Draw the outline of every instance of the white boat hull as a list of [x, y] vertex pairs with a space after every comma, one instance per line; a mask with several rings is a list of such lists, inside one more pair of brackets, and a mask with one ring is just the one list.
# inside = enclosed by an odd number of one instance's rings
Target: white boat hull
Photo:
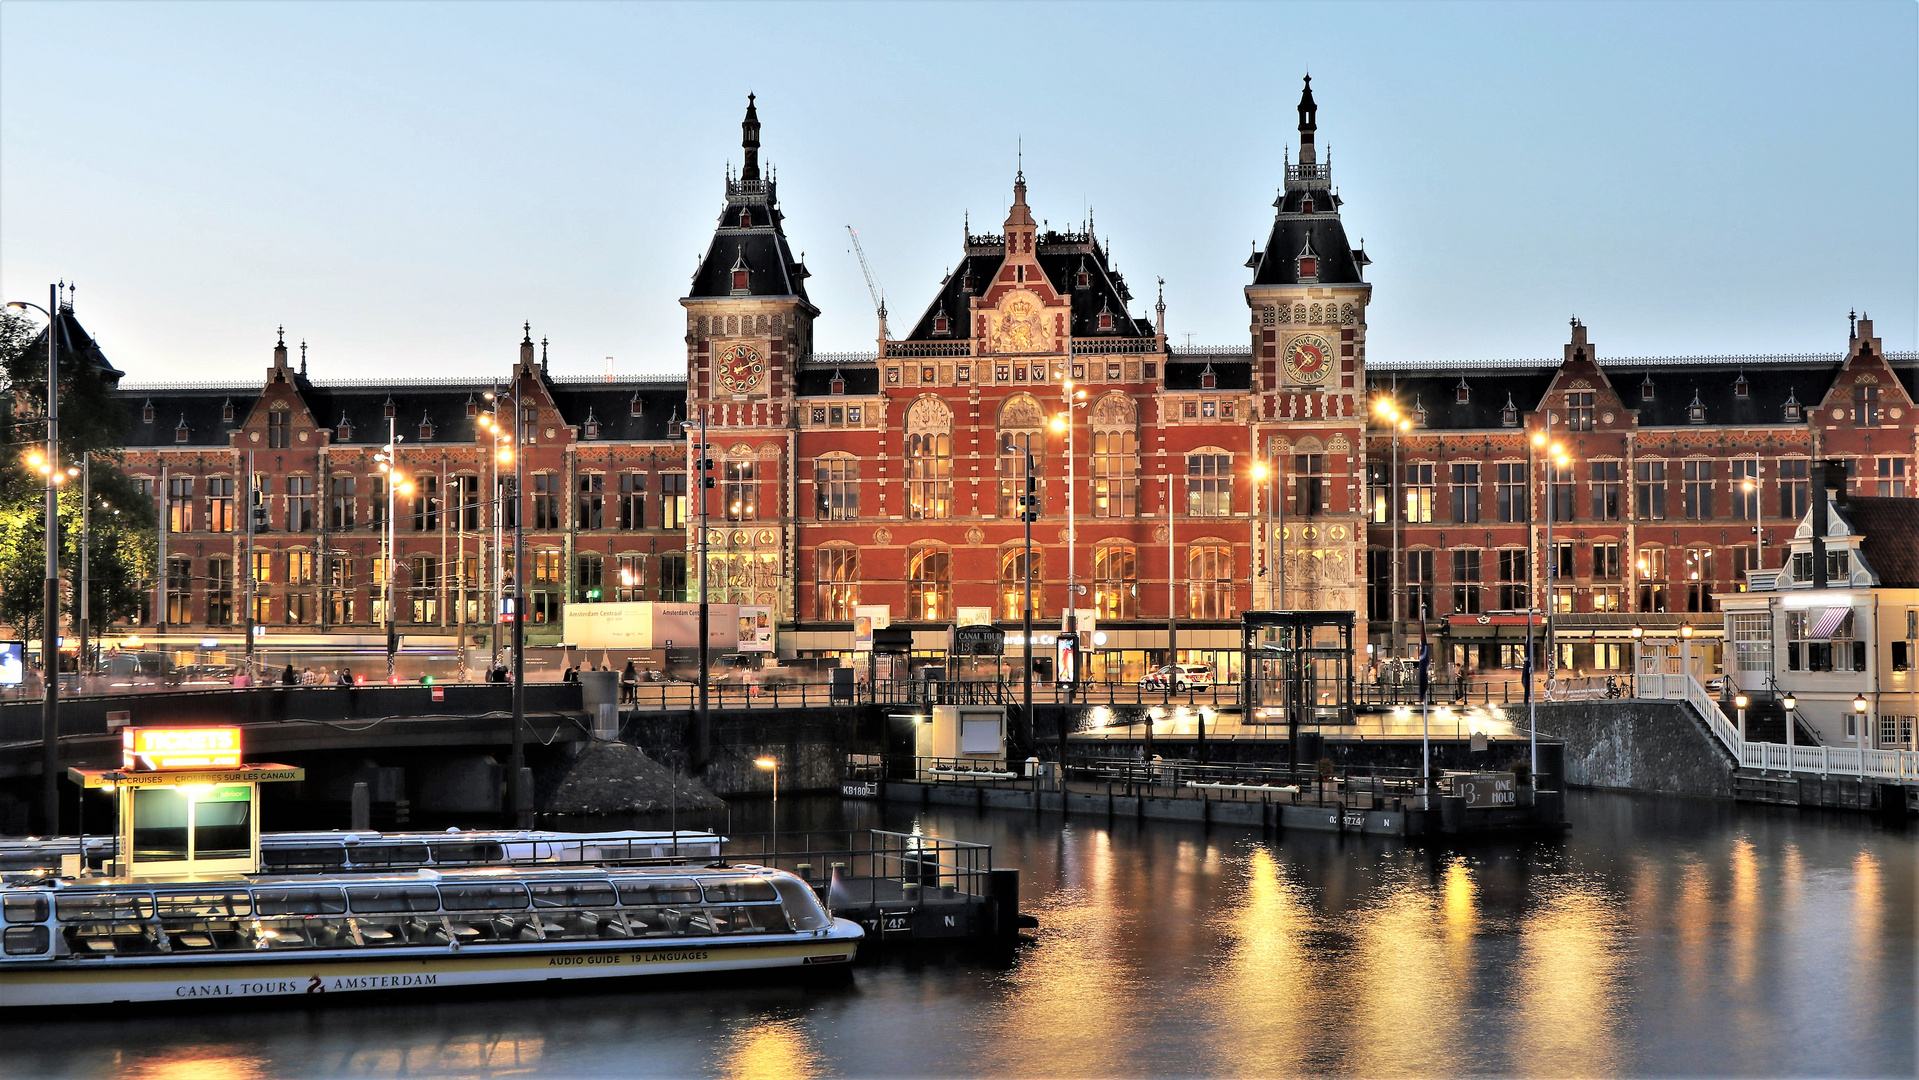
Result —
[[845, 920], [835, 920], [832, 929], [819, 937], [782, 937], [772, 941], [686, 938], [669, 942], [623, 942], [565, 947], [470, 946], [463, 949], [394, 949], [372, 957], [365, 949], [313, 951], [302, 954], [262, 952], [252, 956], [95, 958], [0, 966], [0, 1009], [102, 1004], [286, 998], [327, 999], [363, 992], [406, 993], [544, 983], [793, 968], [850, 962], [859, 944], [860, 928]]

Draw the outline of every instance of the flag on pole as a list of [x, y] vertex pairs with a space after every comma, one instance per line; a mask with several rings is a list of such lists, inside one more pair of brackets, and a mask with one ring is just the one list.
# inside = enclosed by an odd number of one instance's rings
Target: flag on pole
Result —
[[1424, 704], [1428, 699], [1430, 683], [1431, 647], [1427, 637], [1424, 604], [1421, 608], [1420, 642], [1417, 657], [1417, 682], [1420, 701]]

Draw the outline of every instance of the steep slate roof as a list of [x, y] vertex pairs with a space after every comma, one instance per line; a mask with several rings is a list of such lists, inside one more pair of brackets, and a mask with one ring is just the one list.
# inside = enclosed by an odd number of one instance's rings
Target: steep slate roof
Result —
[[[1132, 317], [1127, 307], [1132, 295], [1121, 274], [1110, 266], [1105, 249], [1088, 226], [1086, 231], [1077, 233], [1043, 232], [1037, 239], [1035, 255], [1054, 290], [1071, 298], [1072, 319], [1069, 333], [1078, 338], [1153, 336], [1154, 330], [1146, 319]], [[970, 298], [987, 291], [1004, 260], [1004, 237], [988, 234], [966, 236], [966, 254], [940, 285], [940, 289], [903, 340], [965, 340], [971, 336]], [[934, 320], [942, 308], [950, 321], [948, 334], [934, 336]], [[1101, 311], [1112, 315], [1112, 330], [1101, 331], [1098, 324]], [[1076, 288], [1076, 276], [1083, 266], [1088, 275], [1088, 288]]]
[[[129, 449], [168, 447], [226, 447], [230, 445], [229, 432], [241, 426], [260, 395], [259, 387], [235, 387], [221, 389], [170, 390], [166, 389], [120, 389], [119, 394], [126, 417], [125, 447]], [[176, 429], [183, 419], [189, 428], [186, 442], [176, 441]], [[235, 408], [233, 421], [223, 421], [223, 406], [229, 399]], [[154, 407], [154, 419], [150, 423], [143, 420], [143, 406], [149, 403]]]
[[1202, 378], [1209, 365], [1217, 378], [1216, 390], [1246, 390], [1251, 388], [1251, 363], [1216, 358], [1195, 360], [1168, 359], [1165, 366], [1165, 386], [1168, 391], [1186, 391], [1202, 389]]
[[1919, 517], [1919, 498], [1901, 497], [1851, 496], [1837, 508], [1857, 533], [1863, 537], [1861, 548], [1867, 562], [1879, 575], [1881, 588], [1919, 588]]
[[836, 373], [843, 377], [845, 395], [872, 395], [880, 392], [879, 374], [876, 367], [834, 366], [818, 365], [801, 369], [798, 374], [796, 394], [801, 397], [818, 396], [832, 396], [832, 381]]
[[1315, 150], [1316, 110], [1310, 87], [1310, 76], [1306, 76], [1299, 107], [1300, 159], [1298, 164], [1287, 163], [1285, 183], [1274, 203], [1277, 214], [1264, 249], [1255, 250], [1245, 265], [1254, 271], [1253, 285], [1294, 285], [1300, 283], [1298, 258], [1308, 253], [1316, 258], [1314, 282], [1325, 284], [1354, 284], [1363, 282], [1362, 271], [1370, 262], [1363, 251], [1352, 247], [1337, 213], [1342, 201], [1330, 183], [1330, 160], [1320, 164]]
[[63, 366], [79, 360], [96, 369], [110, 386], [114, 385], [125, 375], [107, 359], [98, 344], [75, 317], [71, 300], [57, 301], [53, 320], [49, 325], [43, 326], [28, 345], [26, 356], [44, 358], [47, 350], [47, 336], [50, 331], [57, 331], [56, 346], [57, 362]]
[[[726, 183], [727, 200], [707, 252], [696, 271], [687, 298], [719, 298], [746, 295], [758, 297], [796, 297], [809, 303], [804, 284], [809, 272], [792, 253], [783, 229], [783, 215], [777, 204], [777, 181], [770, 176], [762, 180], [758, 166], [759, 122], [751, 94], [743, 127], [745, 162], [737, 179], [729, 173]], [[734, 291], [732, 274], [735, 267], [748, 270], [748, 289], [743, 293]]]

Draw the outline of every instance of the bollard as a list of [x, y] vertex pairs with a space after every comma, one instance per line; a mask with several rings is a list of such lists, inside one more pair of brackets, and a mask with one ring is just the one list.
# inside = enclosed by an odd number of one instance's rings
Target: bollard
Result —
[[350, 829], [355, 832], [371, 831], [370, 814], [370, 790], [367, 782], [355, 782], [351, 790]]
[[1014, 868], [996, 868], [988, 870], [988, 891], [992, 902], [995, 935], [1003, 945], [1011, 945], [1017, 943], [1019, 927], [1019, 871]]

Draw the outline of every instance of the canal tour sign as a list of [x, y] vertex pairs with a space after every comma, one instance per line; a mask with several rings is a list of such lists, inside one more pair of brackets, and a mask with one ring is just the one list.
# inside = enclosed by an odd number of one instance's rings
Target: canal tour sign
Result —
[[130, 771], [144, 771], [186, 768], [231, 768], [240, 765], [242, 752], [241, 731], [236, 725], [180, 728], [126, 728], [122, 730], [123, 768]]

